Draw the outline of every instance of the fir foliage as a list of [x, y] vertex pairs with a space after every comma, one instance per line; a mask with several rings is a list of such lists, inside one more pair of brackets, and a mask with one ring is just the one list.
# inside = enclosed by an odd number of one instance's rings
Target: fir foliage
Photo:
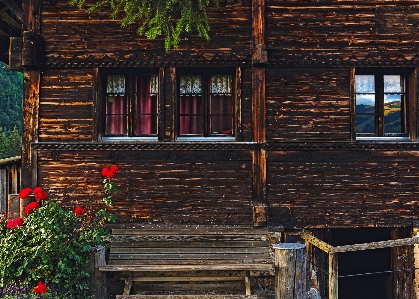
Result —
[[[137, 33], [150, 39], [154, 39], [160, 36], [164, 36], [165, 40], [165, 49], [168, 50], [178, 48], [180, 37], [182, 33], [186, 32], [188, 33], [197, 32], [199, 36], [204, 38], [209, 42], [209, 38], [210, 25], [207, 13], [207, 8], [211, 5], [216, 7], [220, 7], [220, 0], [118, 0], [103, 0], [95, 2], [92, 6], [87, 7], [86, 0], [69, 0], [71, 5], [81, 8], [86, 8], [89, 13], [96, 11], [102, 8], [107, 7], [111, 9], [111, 18], [116, 19], [120, 18], [123, 28], [138, 22], [139, 26]], [[229, 3], [235, 0], [224, 0]]]

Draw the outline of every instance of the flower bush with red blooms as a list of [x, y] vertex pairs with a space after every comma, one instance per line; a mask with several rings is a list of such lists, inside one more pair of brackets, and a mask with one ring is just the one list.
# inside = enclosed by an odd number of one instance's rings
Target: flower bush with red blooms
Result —
[[46, 285], [41, 282], [43, 281], [39, 281], [37, 286], [34, 288], [33, 292], [36, 293], [42, 294], [46, 293], [47, 289], [47, 286]]
[[[89, 252], [93, 246], [106, 245], [109, 240], [110, 232], [105, 225], [109, 222], [114, 222], [116, 218], [105, 208], [95, 211], [88, 206], [77, 205], [69, 210], [63, 207], [55, 201], [48, 198], [47, 192], [41, 187], [25, 188], [18, 194], [21, 200], [28, 200], [32, 194], [34, 199], [25, 206], [25, 218], [8, 219], [6, 215], [0, 213], [0, 298], [54, 299], [75, 298], [86, 299], [88, 291], [88, 275], [86, 268], [90, 260]], [[114, 179], [119, 170], [117, 166], [102, 169], [104, 195], [103, 200], [108, 207], [112, 204], [112, 197], [117, 190]], [[14, 290], [26, 289], [25, 296], [17, 296]], [[10, 291], [10, 295], [1, 297], [6, 289]]]

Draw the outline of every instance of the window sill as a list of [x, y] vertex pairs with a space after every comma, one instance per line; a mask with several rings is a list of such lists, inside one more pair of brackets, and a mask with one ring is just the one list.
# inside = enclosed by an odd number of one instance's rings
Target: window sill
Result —
[[356, 141], [365, 141], [384, 142], [408, 142], [412, 140], [408, 137], [356, 137]]
[[234, 141], [236, 140], [235, 137], [229, 136], [227, 137], [177, 137], [177, 141], [197, 142], [201, 142], [216, 141], [221, 141], [219, 142], [228, 141]]
[[156, 137], [103, 137], [105, 138], [100, 139], [105, 142], [109, 142], [118, 141], [118, 142], [123, 141], [130, 141], [128, 142], [135, 141], [158, 141], [158, 138]]

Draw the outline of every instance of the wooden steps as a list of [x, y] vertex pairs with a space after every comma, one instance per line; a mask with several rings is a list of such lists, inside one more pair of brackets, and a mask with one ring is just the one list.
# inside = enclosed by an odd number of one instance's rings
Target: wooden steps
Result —
[[117, 294], [116, 299], [257, 299], [257, 295], [118, 295]]

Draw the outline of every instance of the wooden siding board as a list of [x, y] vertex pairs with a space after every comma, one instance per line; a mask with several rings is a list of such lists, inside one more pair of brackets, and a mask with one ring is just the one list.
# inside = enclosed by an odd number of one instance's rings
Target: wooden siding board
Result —
[[[230, 161], [223, 157], [223, 151], [211, 152], [209, 160], [207, 151], [185, 152], [178, 152], [179, 160], [168, 160], [169, 151], [125, 151], [118, 153], [122, 159], [114, 162], [120, 167], [121, 171], [115, 180], [120, 191], [115, 197], [114, 206], [117, 217], [120, 222], [192, 223], [223, 224], [241, 224], [252, 225], [252, 199], [251, 195], [252, 185], [251, 175], [252, 161], [250, 152], [238, 152], [235, 159]], [[39, 164], [40, 182], [55, 199], [63, 201], [70, 206], [76, 204], [97, 208], [102, 205], [100, 192], [102, 188], [102, 179], [100, 173], [102, 167], [110, 164], [107, 151], [60, 151], [59, 160], [55, 162], [51, 157], [51, 152], [42, 149], [39, 153]]]
[[299, 68], [267, 68], [267, 99], [266, 132], [268, 141], [341, 141], [350, 139], [350, 122], [351, 118], [350, 109], [349, 69]]
[[418, 153], [384, 151], [346, 152], [342, 151], [332, 152], [269, 152], [267, 183], [267, 201], [269, 208], [270, 221], [291, 224], [296, 227], [361, 226], [374, 226], [378, 225], [387, 226], [408, 225], [418, 215], [419, 207], [416, 198], [419, 192], [416, 182], [418, 178], [417, 167]]
[[[42, 15], [42, 33], [45, 45], [45, 54], [48, 60], [60, 57], [70, 59], [76, 56], [80, 58], [86, 58], [90, 56], [99, 58], [107, 56], [115, 60], [120, 56], [136, 50], [149, 50], [161, 49], [157, 52], [160, 57], [165, 57], [163, 37], [155, 40], [149, 40], [136, 34], [137, 27], [133, 25], [125, 28], [121, 27], [119, 20], [110, 20], [108, 10], [90, 14], [71, 6], [66, 2], [52, 2], [44, 0]], [[181, 38], [179, 50], [198, 49], [209, 49], [227, 51], [250, 51], [252, 29], [251, 28], [251, 0], [246, 0], [241, 3], [228, 4], [221, 9], [209, 8], [208, 14], [211, 25], [210, 37], [212, 43], [207, 43], [204, 38], [199, 37], [195, 34], [184, 34]]]
[[40, 141], [58, 141], [81, 140], [92, 140], [92, 133], [95, 131], [93, 127], [93, 113], [94, 109], [93, 98], [93, 76], [94, 70], [90, 68], [83, 68], [82, 71], [79, 69], [57, 69], [49, 70], [44, 72], [41, 80], [41, 99], [39, 105], [39, 137]]

